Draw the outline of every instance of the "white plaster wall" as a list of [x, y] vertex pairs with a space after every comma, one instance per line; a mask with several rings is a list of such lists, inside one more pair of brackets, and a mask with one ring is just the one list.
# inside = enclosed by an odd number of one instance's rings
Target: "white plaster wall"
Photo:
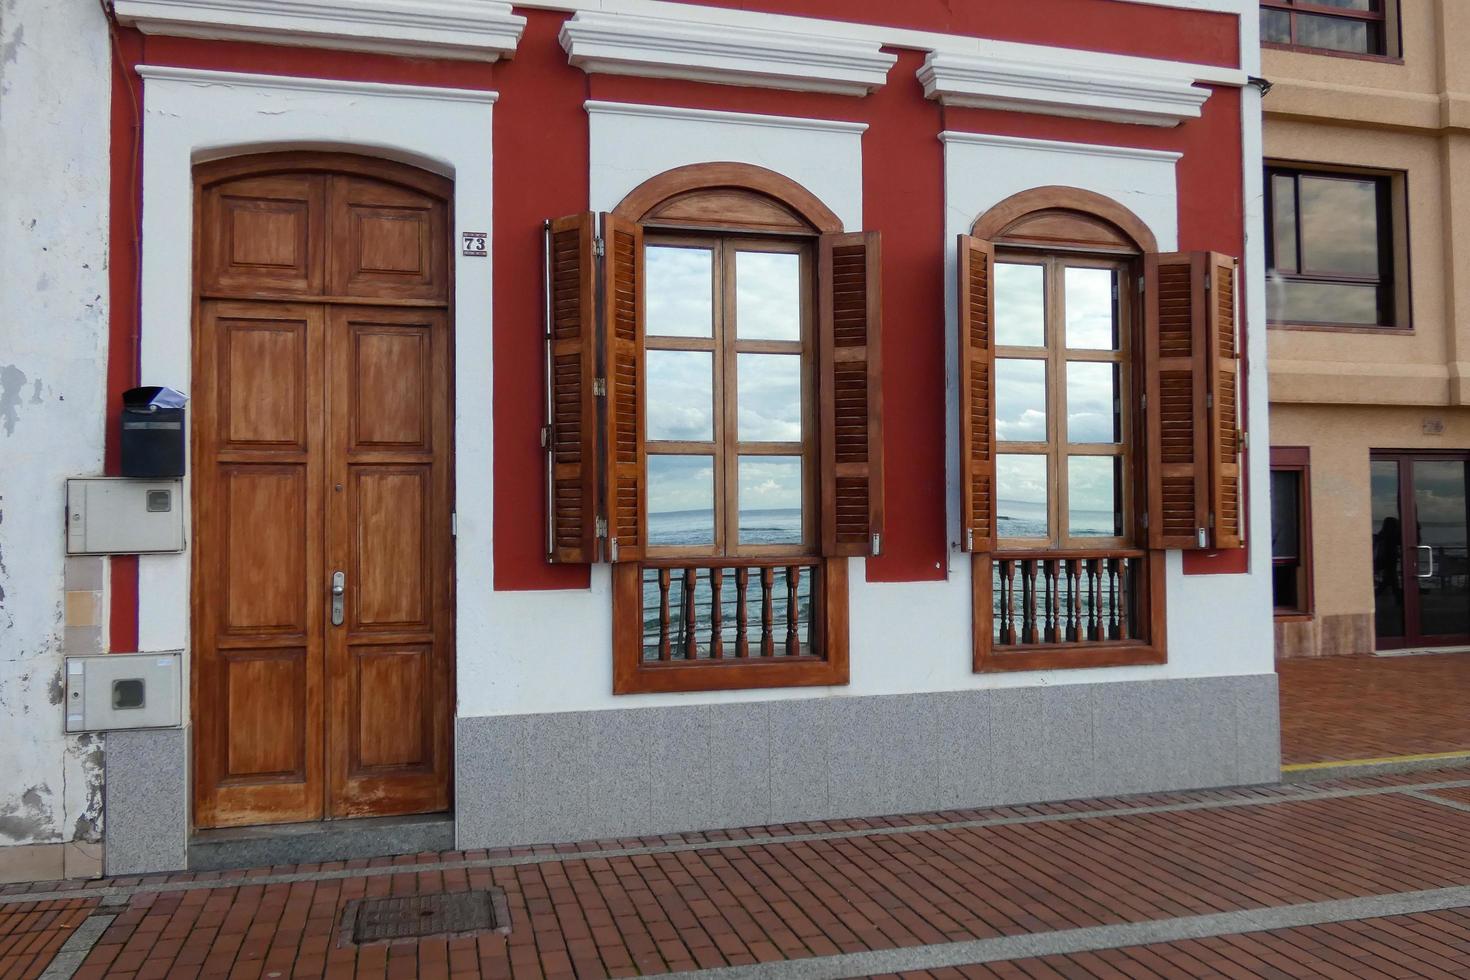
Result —
[[64, 478], [101, 472], [106, 358], [110, 57], [104, 20], [96, 3], [57, 3], [52, 0], [0, 0], [0, 846], [96, 838], [100, 816], [100, 739], [63, 736], [61, 693], [63, 622]]
[[[1253, 449], [1253, 570], [1249, 576], [1184, 577], [1179, 552], [1168, 556], [1169, 662], [1158, 666], [977, 675], [970, 668], [972, 610], [968, 560], [954, 554], [947, 582], [869, 583], [861, 559], [853, 560], [851, 574], [851, 679], [846, 687], [618, 696], [611, 695], [611, 604], [608, 567], [594, 565], [590, 590], [496, 593], [490, 598], [491, 644], [484, 657], [460, 657], [460, 714], [472, 716], [837, 696], [849, 696], [1263, 673], [1273, 670], [1268, 569], [1258, 556], [1270, 554], [1263, 451]], [[589, 103], [591, 207], [608, 210], [641, 181], [671, 167], [702, 161], [733, 160], [766, 166], [802, 183], [837, 213], [849, 230], [861, 228], [861, 129], [801, 120]], [[1080, 186], [1116, 198], [1140, 215], [1167, 250], [1177, 243], [1176, 154], [986, 137], [956, 137], [946, 142], [946, 250], [952, 260], [954, 237], [990, 206], [1020, 190], [1050, 184]], [[1265, 406], [1264, 370], [1251, 374], [1251, 404]], [[957, 446], [956, 393], [950, 383], [948, 445]], [[1256, 325], [1265, 322], [1252, 310], [1251, 356], [1263, 362]], [[956, 335], [951, 281], [947, 336]], [[953, 526], [959, 491], [951, 484], [948, 495]], [[947, 352], [952, 379], [955, 351]]]

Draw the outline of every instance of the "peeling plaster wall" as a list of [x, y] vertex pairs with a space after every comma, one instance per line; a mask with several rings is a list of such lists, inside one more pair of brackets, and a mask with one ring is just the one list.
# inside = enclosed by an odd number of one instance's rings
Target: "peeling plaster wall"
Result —
[[97, 839], [101, 830], [102, 739], [64, 736], [61, 704], [64, 568], [63, 515], [65, 477], [102, 472], [107, 320], [106, 293], [110, 54], [105, 22], [96, 1], [0, 0], [0, 846]]

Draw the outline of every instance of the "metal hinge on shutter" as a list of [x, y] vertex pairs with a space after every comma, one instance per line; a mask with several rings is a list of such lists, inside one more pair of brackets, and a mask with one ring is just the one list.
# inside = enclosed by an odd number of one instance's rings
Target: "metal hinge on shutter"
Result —
[[594, 256], [599, 257], [605, 256], [605, 242], [604, 238], [600, 236], [596, 236], [593, 240], [593, 252]]
[[974, 551], [974, 532], [973, 528], [967, 528], [965, 531], [965, 550], [970, 551]]
[[606, 378], [599, 377], [593, 379], [592, 386], [594, 397], [606, 397], [607, 391], [607, 383]]
[[1141, 516], [1141, 525], [1144, 530], [1148, 529], [1149, 525], [1149, 516], [1147, 512], [1144, 512]]
[[872, 545], [871, 552], [872, 556], [877, 556], [881, 554], [881, 535], [878, 533], [874, 533], [871, 536]]
[[457, 512], [451, 512], [451, 536], [457, 538]]

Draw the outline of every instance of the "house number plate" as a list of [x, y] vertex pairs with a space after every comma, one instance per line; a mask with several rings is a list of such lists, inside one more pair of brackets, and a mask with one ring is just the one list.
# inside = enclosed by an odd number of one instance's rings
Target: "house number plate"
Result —
[[487, 256], [487, 242], [488, 236], [486, 232], [476, 231], [464, 231], [462, 235], [462, 250], [464, 256]]

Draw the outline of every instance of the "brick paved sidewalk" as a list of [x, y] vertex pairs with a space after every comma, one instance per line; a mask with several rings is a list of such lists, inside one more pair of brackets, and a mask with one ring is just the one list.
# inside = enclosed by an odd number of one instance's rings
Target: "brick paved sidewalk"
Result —
[[[364, 862], [0, 888], [0, 978], [38, 976], [64, 939], [53, 977], [80, 962], [75, 977], [524, 977], [615, 976], [706, 970], [728, 977], [843, 976], [956, 967], [969, 976], [1468, 976], [1470, 956], [1470, 769], [1409, 776], [942, 813], [491, 852], [458, 852]], [[343, 933], [343, 912], [353, 900], [491, 889], [503, 889], [510, 931], [355, 945]]]

